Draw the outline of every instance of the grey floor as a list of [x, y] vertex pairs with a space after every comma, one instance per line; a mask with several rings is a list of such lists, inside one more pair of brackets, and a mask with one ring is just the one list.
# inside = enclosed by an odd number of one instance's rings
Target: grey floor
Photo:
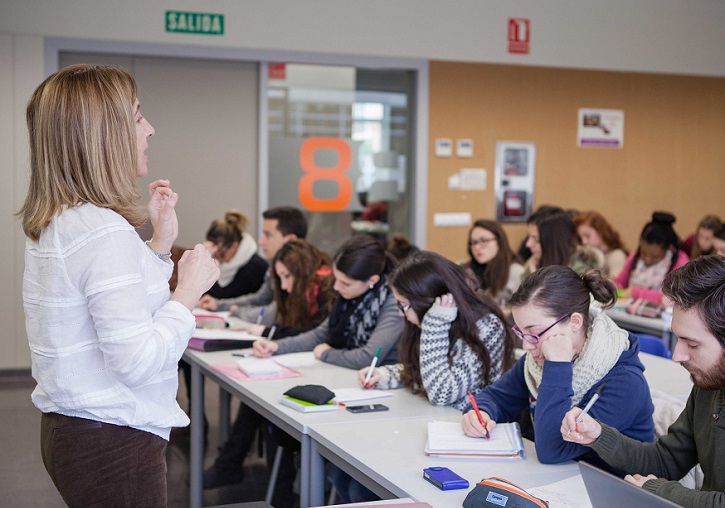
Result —
[[[0, 430], [0, 505], [4, 508], [36, 507], [51, 508], [66, 506], [48, 476], [41, 459], [39, 447], [40, 413], [32, 404], [30, 396], [35, 384], [31, 377], [0, 375], [0, 407], [2, 411]], [[204, 491], [204, 505], [210, 506], [237, 502], [262, 500], [265, 495], [268, 477], [266, 460], [251, 453], [245, 464], [245, 478], [241, 484]], [[188, 507], [189, 446], [187, 439], [171, 440], [167, 453], [168, 475], [168, 507], [173, 508]], [[206, 414], [210, 424], [208, 445], [205, 457], [205, 467], [211, 465], [217, 453], [218, 387], [208, 380], [205, 387]], [[182, 380], [178, 398], [182, 408], [187, 409], [188, 404]], [[237, 402], [233, 400], [232, 415], [236, 414]]]

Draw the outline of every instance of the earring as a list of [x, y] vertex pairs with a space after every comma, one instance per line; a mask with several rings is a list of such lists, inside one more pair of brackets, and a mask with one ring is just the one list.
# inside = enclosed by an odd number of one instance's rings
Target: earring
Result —
[[374, 287], [374, 284], [372, 284], [368, 287], [371, 289], [375, 288]]

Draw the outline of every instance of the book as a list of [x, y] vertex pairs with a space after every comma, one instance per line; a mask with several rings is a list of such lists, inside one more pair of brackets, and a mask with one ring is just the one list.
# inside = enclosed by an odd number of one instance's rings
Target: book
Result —
[[446, 457], [467, 457], [516, 460], [524, 458], [524, 448], [520, 430], [518, 423], [498, 423], [490, 433], [490, 439], [468, 437], [463, 432], [460, 422], [447, 422], [433, 421], [428, 423], [428, 440], [425, 450], [426, 455]]
[[271, 376], [280, 375], [284, 372], [283, 367], [272, 360], [252, 357], [238, 360], [237, 364], [239, 369], [245, 374], [250, 377]]
[[253, 342], [261, 338], [243, 331], [218, 328], [213, 329], [205, 328], [197, 328], [187, 345], [191, 349], [208, 352], [213, 351], [248, 348], [252, 346]]
[[284, 395], [280, 399], [280, 403], [296, 410], [304, 413], [321, 412], [338, 410], [338, 405], [332, 401], [325, 404], [319, 405]]
[[338, 403], [344, 403], [383, 398], [392, 397], [392, 393], [388, 391], [369, 389], [365, 389], [358, 387], [351, 388], [339, 388], [331, 390], [336, 394], [334, 400]]

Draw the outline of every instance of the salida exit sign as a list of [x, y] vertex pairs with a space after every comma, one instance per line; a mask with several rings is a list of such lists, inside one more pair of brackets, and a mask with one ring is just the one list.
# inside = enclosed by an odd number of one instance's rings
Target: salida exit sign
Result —
[[219, 14], [177, 11], [166, 11], [166, 31], [169, 32], [193, 34], [214, 35], [224, 35], [224, 15]]

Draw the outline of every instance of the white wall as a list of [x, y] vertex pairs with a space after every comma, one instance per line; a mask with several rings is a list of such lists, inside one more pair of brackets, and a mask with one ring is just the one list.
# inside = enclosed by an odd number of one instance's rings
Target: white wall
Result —
[[[24, 332], [21, 296], [24, 238], [12, 214], [19, 209], [26, 190], [27, 155], [24, 110], [27, 99], [46, 74], [46, 38], [85, 39], [100, 47], [106, 42], [151, 46], [176, 45], [221, 55], [226, 51], [253, 51], [259, 59], [278, 56], [282, 50], [291, 61], [293, 52], [323, 54], [432, 59], [610, 70], [725, 76], [725, 31], [721, 28], [725, 17], [725, 2], [718, 0], [590, 0], [546, 2], [538, 0], [462, 0], [454, 3], [437, 0], [368, 0], [354, 3], [337, 0], [236, 0], [156, 2], [137, 0], [0, 0], [0, 169], [4, 184], [0, 188], [0, 227], [5, 239], [0, 244], [0, 318], [5, 330], [0, 336], [0, 369], [27, 368], [30, 362]], [[166, 34], [164, 16], [166, 9], [219, 13], [225, 15], [226, 31], [224, 36]], [[509, 55], [505, 49], [508, 17], [530, 18], [532, 26], [531, 55], [525, 56]]]

